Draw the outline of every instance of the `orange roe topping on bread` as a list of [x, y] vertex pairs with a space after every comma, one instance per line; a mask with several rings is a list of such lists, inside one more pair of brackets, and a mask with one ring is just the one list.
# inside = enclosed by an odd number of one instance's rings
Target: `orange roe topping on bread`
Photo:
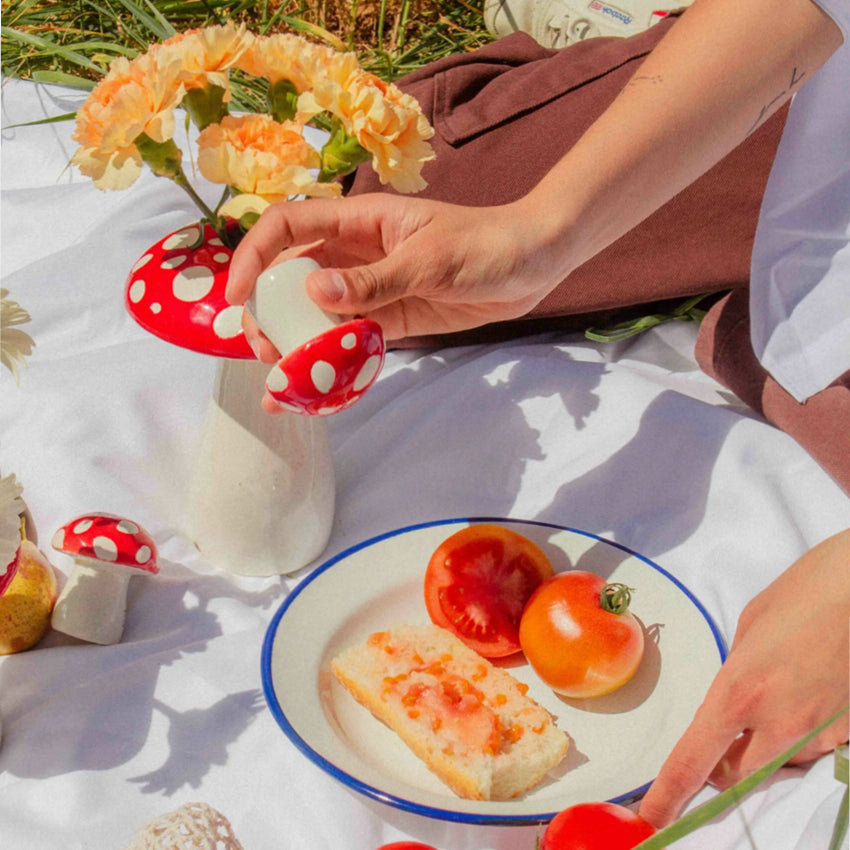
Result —
[[569, 744], [565, 734], [556, 728], [552, 715], [527, 696], [528, 686], [515, 679], [508, 671], [492, 665], [444, 629], [434, 626], [404, 626], [372, 634], [366, 641], [339, 654], [331, 663], [336, 677], [372, 713], [400, 735], [417, 756], [461, 796], [476, 799], [510, 799], [533, 787], [563, 758]]

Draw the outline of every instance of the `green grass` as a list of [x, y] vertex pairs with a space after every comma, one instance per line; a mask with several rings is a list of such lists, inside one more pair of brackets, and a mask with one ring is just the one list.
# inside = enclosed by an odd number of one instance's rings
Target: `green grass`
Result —
[[443, 56], [476, 49], [492, 40], [483, 27], [479, 0], [260, 0], [3, 0], [2, 5], [2, 75], [88, 87], [102, 75], [112, 60], [119, 55], [131, 57], [145, 51], [149, 45], [178, 31], [230, 21], [247, 24], [251, 31], [262, 34], [284, 31], [300, 31], [330, 40], [356, 52], [363, 66], [389, 81]]

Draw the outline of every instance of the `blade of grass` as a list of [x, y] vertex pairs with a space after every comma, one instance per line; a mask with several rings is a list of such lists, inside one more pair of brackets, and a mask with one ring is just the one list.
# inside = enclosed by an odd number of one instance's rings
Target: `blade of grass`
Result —
[[633, 850], [662, 850], [681, 838], [689, 834], [738, 802], [766, 779], [782, 767], [809, 742], [848, 711], [846, 707], [806, 735], [785, 751], [757, 771], [686, 814], [671, 824], [636, 846]]
[[[106, 5], [89, 0], [83, 0], [83, 8], [87, 8], [91, 14], [96, 15], [103, 31], [109, 30], [116, 38], [133, 44], [132, 49], [137, 52], [146, 49], [150, 40], [137, 26], [130, 26], [137, 21], [136, 17], [131, 15], [129, 19], [118, 10], [113, 7], [111, 0], [106, 0]], [[109, 27], [104, 26], [108, 21]]]
[[850, 788], [845, 790], [841, 803], [828, 850], [842, 850], [848, 830], [848, 806], [850, 806]]
[[[850, 787], [848, 787], [843, 795], [831, 840], [828, 850], [842, 850], [848, 831], [848, 822], [850, 815]], [[848, 745], [845, 745], [836, 749], [835, 756], [834, 774], [836, 779], [850, 786], [850, 759], [848, 755]]]
[[[32, 80], [35, 82], [49, 84], [60, 85], [65, 87], [89, 91], [95, 87], [95, 81], [59, 71], [39, 71], [37, 70], [32, 72]], [[69, 117], [74, 117], [73, 114]]]
[[82, 54], [70, 49], [55, 44], [48, 40], [32, 34], [22, 32], [5, 26], [0, 26], [0, 33], [4, 37], [35, 47], [48, 54], [59, 56], [68, 61], [92, 71], [102, 73], [102, 69]]
[[346, 47], [343, 41], [338, 37], [322, 27], [303, 20], [286, 15], [281, 15], [280, 20], [285, 23], [294, 30], [311, 34], [325, 41], [336, 50], [345, 51]]
[[136, 20], [143, 24], [159, 39], [164, 40], [175, 35], [177, 31], [162, 14], [150, 0], [140, 0], [150, 10], [151, 14], [146, 14], [137, 0], [118, 0]]
[[72, 112], [46, 118], [25, 122], [6, 125], [9, 129], [21, 127], [34, 126], [47, 124], [58, 123], [74, 120], [76, 117], [76, 113]]
[[410, 0], [402, 0], [402, 1], [399, 13], [399, 23], [398, 48], [403, 49], [405, 45], [407, 28], [411, 10], [411, 5]]

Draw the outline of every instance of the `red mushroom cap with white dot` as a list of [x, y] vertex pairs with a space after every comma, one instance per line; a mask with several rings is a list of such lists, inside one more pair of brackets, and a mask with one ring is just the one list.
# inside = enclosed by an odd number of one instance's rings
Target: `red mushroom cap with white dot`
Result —
[[197, 247], [201, 233], [199, 225], [190, 226], [170, 234], [150, 248], [134, 265], [127, 279], [125, 290], [125, 304], [128, 311], [139, 324], [153, 334], [174, 344], [202, 353], [236, 359], [255, 359], [241, 327], [242, 306], [229, 305], [224, 295], [232, 252], [222, 241], [210, 225], [204, 224], [204, 243]]
[[327, 415], [339, 412], [354, 403], [375, 381], [383, 364], [385, 353], [384, 337], [379, 324], [371, 320], [361, 318], [342, 323], [309, 340], [282, 358], [271, 371], [267, 379], [266, 388], [272, 397], [285, 409], [308, 415]]
[[79, 559], [98, 564], [104, 564], [134, 568], [149, 573], [158, 573], [157, 550], [153, 538], [134, 521], [108, 514], [85, 514], [67, 523], [56, 531], [51, 542], [53, 548]]

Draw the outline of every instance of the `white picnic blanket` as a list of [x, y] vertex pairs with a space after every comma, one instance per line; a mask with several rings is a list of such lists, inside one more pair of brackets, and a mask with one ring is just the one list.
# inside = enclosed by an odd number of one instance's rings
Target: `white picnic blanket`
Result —
[[[70, 563], [48, 547], [53, 530], [86, 510], [105, 510], [136, 519], [155, 537], [162, 564], [160, 576], [131, 584], [126, 632], [120, 644], [102, 648], [51, 632], [35, 649], [0, 659], [0, 847], [18, 850], [120, 850], [147, 820], [192, 801], [204, 801], [226, 815], [246, 850], [369, 850], [408, 837], [447, 850], [533, 849], [537, 827], [474, 825], [424, 817], [367, 799], [341, 784], [310, 761], [285, 736], [264, 703], [260, 672], [261, 646], [269, 624], [287, 595], [311, 573], [269, 578], [234, 577], [198, 554], [185, 530], [183, 494], [215, 372], [212, 359], [167, 344], [143, 331], [123, 310], [123, 284], [129, 268], [146, 247], [196, 216], [174, 187], [146, 173], [129, 191], [101, 193], [69, 166], [71, 122], [12, 126], [76, 110], [83, 93], [4, 79], [2, 91], [2, 286], [30, 313], [35, 349], [17, 387], [6, 370], [0, 373], [0, 473], [19, 477], [42, 547], [64, 578]], [[605, 346], [571, 335], [545, 334], [504, 344], [389, 353], [383, 374], [359, 403], [328, 421], [338, 488], [333, 534], [321, 561], [380, 533], [429, 520], [474, 516], [510, 517], [554, 523], [602, 535], [649, 557], [691, 589], [730, 643], [744, 604], [806, 549], [847, 525], [848, 498], [793, 440], [766, 424], [699, 371], [693, 359], [694, 325], [664, 325], [634, 340]], [[787, 768], [730, 813], [676, 845], [703, 850], [749, 850], [748, 828], [760, 850], [807, 850], [826, 846], [842, 792], [829, 756], [806, 768]]]

